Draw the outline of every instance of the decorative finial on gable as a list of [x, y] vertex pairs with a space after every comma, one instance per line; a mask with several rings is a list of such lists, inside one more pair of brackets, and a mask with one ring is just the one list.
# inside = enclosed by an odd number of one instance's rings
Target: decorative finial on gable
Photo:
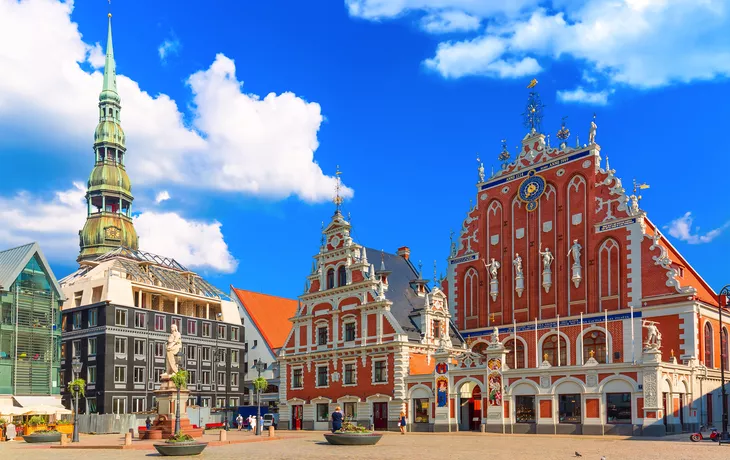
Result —
[[321, 225], [321, 233], [322, 231], [321, 240], [321, 246], [324, 246], [326, 241], [324, 231], [324, 223], [322, 220]]
[[501, 140], [502, 146], [502, 150], [498, 157], [498, 161], [502, 162], [502, 168], [504, 169], [509, 161], [510, 157], [510, 154], [507, 147], [507, 142], [506, 138]]
[[[523, 117], [523, 124], [530, 129], [529, 133], [534, 134], [540, 130], [543, 114], [542, 110], [544, 106], [541, 101], [538, 91], [531, 91], [528, 96], [528, 99], [525, 111], [522, 115]], [[530, 89], [534, 88], [538, 82], [534, 78], [530, 83], [527, 88]]]
[[434, 273], [434, 280], [433, 278], [434, 283], [434, 287], [438, 287], [437, 262], [435, 259], [433, 265]]
[[384, 251], [385, 250], [381, 249], [381, 262], [380, 269], [381, 271], [385, 271], [384, 256]]
[[419, 279], [423, 279], [422, 271], [422, 267], [423, 267], [422, 261], [419, 260], [419, 265], [418, 263], [419, 269]]
[[339, 169], [339, 165], [337, 165], [336, 170], [336, 178], [335, 193], [334, 202], [336, 206], [336, 212], [340, 212], [341, 205], [343, 201], [343, 199], [340, 194], [341, 188], [341, 172]]

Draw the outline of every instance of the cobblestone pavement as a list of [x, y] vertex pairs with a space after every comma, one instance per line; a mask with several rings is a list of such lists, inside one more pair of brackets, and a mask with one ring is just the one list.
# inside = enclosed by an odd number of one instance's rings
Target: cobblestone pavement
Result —
[[[531, 435], [510, 435], [506, 436], [465, 433], [455, 434], [386, 434], [376, 447], [354, 447], [332, 446], [325, 443], [321, 433], [305, 432], [300, 437], [283, 439], [273, 442], [259, 442], [209, 447], [198, 459], [240, 460], [246, 458], [277, 459], [410, 459], [423, 460], [447, 458], [451, 459], [528, 460], [535, 459], [546, 460], [575, 458], [574, 452], [580, 452], [584, 460], [599, 460], [603, 455], [608, 460], [650, 459], [673, 460], [709, 460], [730, 458], [730, 445], [719, 446], [712, 442], [690, 443], [687, 435], [657, 440], [633, 439], [610, 437], [539, 436]], [[146, 459], [159, 456], [156, 452], [147, 448], [140, 450], [88, 450], [52, 449], [34, 446], [22, 442], [0, 443], [0, 460], [31, 459], [75, 460], [93, 456], [105, 460]]]

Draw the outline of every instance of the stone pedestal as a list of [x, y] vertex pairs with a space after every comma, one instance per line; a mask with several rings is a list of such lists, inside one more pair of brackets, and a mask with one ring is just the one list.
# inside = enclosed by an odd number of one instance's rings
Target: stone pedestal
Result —
[[436, 404], [433, 430], [436, 432], [447, 432], [452, 431], [451, 426], [451, 412], [454, 401], [452, 391], [453, 382], [449, 374], [451, 362], [449, 353], [443, 349], [439, 349], [436, 353], [434, 357], [436, 361], [435, 386]]
[[656, 347], [647, 346], [642, 352], [644, 404], [643, 413], [643, 421], [642, 432], [644, 436], [662, 436], [666, 435], [666, 428], [663, 423], [664, 411], [660, 396], [658, 384], [660, 380], [660, 375], [661, 351]]
[[[161, 389], [155, 390], [155, 394], [158, 405], [158, 414], [153, 423], [150, 431], [162, 431], [162, 438], [168, 438], [174, 435], [178, 391], [175, 387], [172, 381], [168, 378], [162, 377]], [[187, 415], [186, 409], [189, 399], [190, 391], [187, 389], [181, 389], [179, 393], [180, 397], [180, 431], [193, 437], [201, 437], [203, 433], [203, 427], [193, 427]]]
[[507, 355], [507, 351], [495, 335], [492, 341], [485, 352], [487, 359], [487, 371], [486, 381], [487, 397], [488, 403], [486, 413], [486, 431], [490, 432], [505, 433], [505, 427], [510, 424], [510, 418], [505, 416], [505, 404], [509, 403], [503, 400], [504, 395], [503, 372]]

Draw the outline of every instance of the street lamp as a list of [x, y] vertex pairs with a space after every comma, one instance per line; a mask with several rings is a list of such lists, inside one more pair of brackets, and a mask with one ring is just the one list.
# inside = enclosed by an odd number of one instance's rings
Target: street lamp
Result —
[[82, 367], [82, 363], [78, 358], [74, 358], [72, 362], [72, 371], [74, 375], [74, 384], [72, 388], [75, 398], [74, 423], [73, 429], [72, 442], [79, 442], [78, 423], [78, 419], [79, 401], [78, 399], [80, 391], [80, 385], [76, 382], [81, 371]]
[[[176, 409], [175, 422], [174, 435], [179, 434], [181, 429], [180, 416], [180, 387], [183, 385], [176, 385], [177, 389], [176, 404]], [[185, 361], [185, 354], [182, 346], [176, 357], [178, 367], [178, 371], [184, 368]]]
[[[219, 349], [218, 344], [219, 333], [218, 324], [216, 324], [216, 331], [215, 335], [216, 341], [216, 354], [215, 377], [217, 381], [218, 366], [220, 363], [221, 357], [225, 356], [225, 349]], [[230, 431], [228, 420], [228, 408], [229, 404], [228, 391], [228, 386], [227, 377], [225, 385], [225, 393], [224, 416], [224, 431]], [[217, 320], [222, 322], [222, 314], [220, 311], [216, 316]], [[228, 375], [230, 374], [224, 369], [225, 374]], [[217, 387], [219, 382], [216, 382], [216, 389]], [[217, 393], [216, 398], [217, 400]]]
[[[257, 412], [256, 435], [261, 435], [262, 425], [261, 417], [260, 394], [260, 390], [258, 386], [255, 388], [257, 397]], [[266, 369], [266, 365], [260, 360], [258, 360], [255, 365], [257, 371], [259, 379], [262, 372]]]
[[725, 351], [727, 344], [723, 344], [724, 335], [723, 332], [723, 310], [727, 305], [730, 294], [730, 285], [725, 285], [721, 290], [718, 296], [719, 312], [719, 320], [720, 324], [719, 329], [720, 335], [721, 367], [720, 365], [721, 373], [722, 410], [722, 431], [720, 434], [719, 443], [730, 443], [730, 435], [728, 432], [728, 408], [727, 393], [725, 385], [725, 362], [727, 358]]

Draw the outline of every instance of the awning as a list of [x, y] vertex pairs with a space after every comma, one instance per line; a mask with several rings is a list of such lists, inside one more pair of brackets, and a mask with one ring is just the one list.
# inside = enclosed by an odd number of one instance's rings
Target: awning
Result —
[[0, 406], [0, 417], [3, 416], [15, 416], [24, 414], [27, 410], [26, 408], [15, 406]]
[[32, 406], [22, 409], [26, 409], [23, 415], [68, 415], [73, 412], [63, 407], [43, 405], [39, 405], [37, 406]]
[[13, 398], [16, 402], [15, 406], [16, 405], [22, 406], [23, 408], [27, 408], [35, 406], [54, 406], [62, 409], [64, 408], [62, 404], [60, 396], [13, 396]]

